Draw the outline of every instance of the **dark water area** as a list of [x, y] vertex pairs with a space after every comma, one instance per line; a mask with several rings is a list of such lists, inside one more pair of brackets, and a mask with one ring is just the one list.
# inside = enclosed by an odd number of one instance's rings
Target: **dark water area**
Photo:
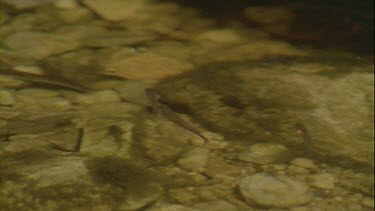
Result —
[[[289, 0], [280, 1], [278, 0], [254, 1], [249, 0], [245, 1], [240, 0], [228, 1], [222, 0], [218, 1], [212, 0], [207, 0], [203, 1], [195, 0], [190, 1], [184, 0], [175, 0], [185, 6], [199, 9], [200, 13], [204, 16], [218, 20], [219, 25], [227, 25], [234, 20], [238, 20], [250, 27], [258, 27], [263, 25], [253, 21], [250, 21], [244, 17], [243, 10], [247, 7], [255, 7], [259, 6], [274, 7], [288, 7], [295, 16], [291, 26], [289, 33], [294, 35], [285, 36], [286, 34], [281, 35], [276, 33], [273, 35], [279, 38], [288, 40], [290, 42], [301, 45], [315, 46], [320, 49], [325, 49], [329, 48], [350, 50], [364, 55], [373, 56], [374, 48], [374, 1], [368, 0], [363, 1], [345, 0], [320, 0], [316, 1], [312, 0], [305, 1]], [[278, 17], [282, 23], [284, 17]], [[302, 34], [305, 36], [294, 36], [297, 34]], [[313, 36], [306, 36], [309, 34]]]

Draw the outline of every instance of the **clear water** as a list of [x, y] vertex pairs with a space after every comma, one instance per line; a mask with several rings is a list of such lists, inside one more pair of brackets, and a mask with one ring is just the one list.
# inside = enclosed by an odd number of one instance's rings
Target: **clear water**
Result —
[[[130, 19], [113, 9], [110, 14], [90, 1], [62, 1], [38, 5], [29, 9], [17, 9], [4, 2], [2, 50], [1, 137], [2, 206], [7, 210], [164, 210], [177, 206], [194, 210], [214, 210], [221, 206], [234, 210], [263, 210], [270, 207], [286, 207], [279, 201], [257, 201], [250, 203], [243, 194], [240, 183], [246, 178], [265, 173], [275, 178], [285, 175], [309, 188], [310, 200], [300, 203], [297, 198], [286, 208], [297, 207], [331, 210], [373, 210], [373, 55], [364, 54], [366, 48], [355, 40], [364, 34], [353, 25], [342, 31], [349, 38], [332, 43], [329, 35], [342, 27], [323, 28], [319, 31], [308, 36], [308, 31], [276, 31], [232, 17], [218, 16], [174, 3], [148, 2], [144, 4], [132, 2], [126, 11]], [[151, 86], [158, 95], [158, 103], [165, 105], [194, 130], [188, 130], [168, 115], [152, 112], [152, 102], [143, 91]], [[318, 179], [321, 174], [332, 176], [335, 182], [327, 184]], [[208, 139], [207, 144], [196, 132]], [[161, 18], [157, 21], [151, 13]], [[314, 41], [305, 39], [312, 36]]]

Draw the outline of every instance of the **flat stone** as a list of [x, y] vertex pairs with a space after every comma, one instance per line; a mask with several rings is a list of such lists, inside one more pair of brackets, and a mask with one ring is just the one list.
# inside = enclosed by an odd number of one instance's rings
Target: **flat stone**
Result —
[[120, 102], [120, 100], [121, 100], [119, 96], [115, 91], [111, 90], [102, 90], [104, 91], [100, 91], [88, 94], [77, 94], [70, 96], [72, 97], [72, 101], [80, 104], [87, 105], [94, 104], [109, 103]]
[[14, 105], [15, 101], [15, 100], [12, 93], [10, 91], [4, 90], [0, 90], [0, 105], [5, 106], [10, 106]]
[[194, 148], [189, 150], [188, 150], [182, 154], [180, 158], [178, 159], [177, 164], [182, 168], [190, 170], [197, 170], [197, 169], [205, 167], [207, 160], [209, 151], [207, 149], [201, 148]]
[[88, 112], [86, 113], [92, 117], [94, 115], [99, 118], [108, 118], [114, 120], [125, 119], [134, 115], [134, 112], [137, 112], [143, 109], [144, 109], [144, 107], [129, 103], [121, 102], [112, 102], [108, 103], [102, 102], [104, 103], [96, 103], [91, 105], [85, 106], [84, 114], [86, 112]]
[[296, 48], [296, 47], [284, 42], [272, 40], [264, 39], [257, 39], [252, 40], [243, 45], [237, 46], [230, 48], [223, 52], [216, 49], [212, 49], [212, 52], [208, 55], [206, 59], [209, 57], [216, 61], [224, 62], [229, 61], [242, 61], [252, 59], [250, 60], [255, 60], [264, 58], [270, 55], [275, 56], [304, 56], [306, 53], [300, 49]]
[[40, 67], [36, 66], [19, 65], [18, 65], [13, 67], [15, 71], [28, 73], [36, 75], [44, 75], [44, 72]]
[[245, 178], [240, 181], [239, 186], [240, 192], [244, 199], [250, 204], [255, 203], [255, 204], [269, 208], [288, 208], [304, 204], [309, 202], [312, 198], [308, 185], [292, 178], [287, 176], [276, 176], [276, 177], [261, 173], [259, 173]]
[[94, 15], [89, 9], [81, 7], [76, 7], [78, 8], [65, 9], [58, 11], [58, 15], [61, 20], [65, 23], [76, 23], [88, 21], [94, 17]]
[[372, 197], [364, 197], [366, 198], [362, 199], [361, 204], [367, 207], [374, 208], [374, 198]]
[[221, 158], [217, 156], [210, 156], [208, 160], [208, 161], [205, 173], [209, 176], [212, 177], [232, 176], [239, 176], [241, 172], [241, 169], [234, 165], [229, 164], [224, 160]]
[[128, 80], [118, 84], [114, 89], [118, 92], [121, 97], [122, 98], [129, 102], [147, 106], [151, 106], [150, 101], [145, 94], [145, 89], [152, 86], [155, 82], [156, 81], [150, 80]]
[[245, 41], [245, 39], [240, 36], [235, 30], [229, 29], [217, 29], [219, 30], [214, 30], [208, 31], [198, 35], [196, 38], [197, 41], [202, 42], [202, 44], [207, 44], [207, 42], [218, 44], [237, 44]]
[[16, 101], [18, 106], [22, 106], [28, 110], [28, 111], [47, 114], [49, 112], [53, 112], [64, 111], [70, 109], [72, 105], [70, 101], [62, 97], [56, 96], [43, 96], [31, 95], [20, 94], [16, 95]]
[[82, 2], [86, 5], [91, 9], [97, 13], [103, 18], [109, 21], [121, 21], [129, 19], [136, 15], [140, 12], [140, 10], [144, 4], [144, 0], [129, 0], [125, 1], [119, 0], [85, 0]]
[[131, 57], [121, 58], [114, 58], [108, 65], [104, 70], [107, 74], [129, 79], [135, 80], [146, 79], [160, 79], [180, 74], [189, 70], [193, 68], [192, 64], [180, 59], [167, 57], [165, 56], [152, 53], [141, 53]]
[[13, 34], [5, 38], [4, 42], [18, 55], [27, 58], [31, 59], [40, 60], [47, 57], [52, 55], [61, 53], [72, 50], [77, 48], [81, 45], [76, 41], [67, 37], [50, 33], [25, 31]]
[[25, 9], [29, 9], [40, 6], [40, 5], [45, 4], [51, 2], [53, 2], [53, 0], [3, 0], [2, 2], [6, 3], [11, 5], [17, 9], [21, 10]]
[[271, 6], [250, 6], [252, 7], [247, 7], [244, 12], [245, 16], [251, 21], [256, 23], [262, 26], [270, 27], [270, 29], [279, 27], [278, 29], [284, 29], [284, 27], [280, 27], [280, 24], [289, 26], [294, 20], [295, 19], [295, 15], [289, 10], [285, 7], [279, 6], [269, 7]]
[[52, 144], [48, 142], [49, 140], [53, 135], [54, 134], [48, 133], [40, 133], [38, 134], [26, 134], [14, 135], [10, 137], [10, 141], [9, 145], [6, 146], [5, 151], [11, 153], [16, 153], [28, 151], [33, 150], [41, 150], [48, 149], [51, 145]]
[[19, 96], [21, 95], [30, 97], [39, 98], [57, 97], [59, 94], [57, 91], [45, 89], [33, 88], [26, 88], [18, 91], [17, 94]]
[[[90, 24], [90, 21], [89, 23], [73, 25], [66, 25], [62, 26], [56, 30], [56, 33], [60, 35], [64, 36], [70, 39], [78, 40], [78, 42], [83, 43], [88, 41], [86, 39], [94, 34], [98, 34], [103, 33], [106, 31], [105, 27], [99, 24]], [[63, 13], [62, 16], [64, 16]], [[64, 17], [61, 18], [64, 19]], [[85, 50], [80, 50], [83, 51]]]
[[131, 32], [124, 30], [104, 30], [106, 31], [101, 31], [94, 34], [91, 34], [86, 37], [81, 41], [84, 46], [100, 48], [101, 47], [124, 46], [134, 46], [147, 41], [151, 40], [156, 39], [156, 35], [155, 37], [151, 32], [150, 34], [138, 33]]
[[2, 29], [2, 33], [5, 38], [8, 35], [13, 34], [17, 32], [23, 31], [27, 31], [31, 30], [33, 25], [34, 25], [37, 20], [37, 17], [33, 14], [29, 13], [25, 13], [16, 16], [11, 19], [10, 18], [10, 22], [6, 24], [3, 24]]
[[144, 143], [142, 144], [145, 149], [145, 153], [153, 162], [158, 163], [171, 163], [176, 160], [176, 159], [179, 155], [181, 151], [181, 149], [177, 147], [167, 143], [164, 143], [154, 139], [148, 139], [142, 142]]
[[289, 167], [288, 165], [287, 171], [289, 174], [300, 175], [305, 175], [309, 174], [309, 170], [305, 168], [295, 165], [290, 165]]
[[162, 194], [163, 190], [163, 189], [159, 184], [153, 183], [152, 183], [144, 190], [139, 191], [139, 190], [136, 191], [128, 195], [126, 199], [118, 205], [117, 205], [115, 210], [124, 211], [133, 211], [138, 210], [157, 200], [158, 197]]
[[287, 151], [287, 149], [285, 146], [277, 144], [254, 144], [246, 151], [239, 154], [238, 159], [243, 161], [255, 163], [260, 164], [267, 164], [280, 162], [283, 160], [282, 158]]
[[78, 182], [81, 184], [91, 184], [89, 173], [86, 167], [86, 163], [87, 158], [77, 157], [68, 157], [62, 160], [54, 159], [48, 160], [44, 162], [38, 163], [23, 168], [18, 172], [35, 181], [36, 185], [40, 187], [45, 187], [57, 185], [72, 182]]
[[329, 173], [322, 173], [318, 174], [310, 175], [309, 178], [311, 186], [322, 189], [326, 189], [330, 190], [334, 188], [335, 186], [335, 179], [334, 175], [333, 175]]
[[211, 201], [198, 203], [193, 205], [193, 208], [198, 211], [208, 211], [206, 210], [213, 211], [236, 211], [238, 210], [236, 206], [235, 205], [224, 200], [215, 200]]
[[298, 166], [308, 169], [318, 169], [318, 167], [311, 159], [303, 158], [296, 158], [291, 161], [290, 162], [290, 163], [295, 165]]
[[58, 0], [53, 3], [53, 4], [56, 8], [61, 9], [75, 9], [79, 7], [79, 5], [76, 0]]
[[178, 204], [158, 204], [146, 210], [149, 211], [196, 211], [196, 210], [187, 206], [185, 206]]

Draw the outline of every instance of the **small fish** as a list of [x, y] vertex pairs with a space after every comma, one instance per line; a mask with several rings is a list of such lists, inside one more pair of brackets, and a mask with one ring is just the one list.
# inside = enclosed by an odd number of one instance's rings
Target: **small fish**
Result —
[[310, 147], [312, 146], [312, 141], [311, 136], [309, 132], [304, 125], [300, 123], [296, 123], [295, 126], [297, 130], [297, 133], [301, 135], [302, 135], [304, 141], [307, 146]]
[[150, 88], [146, 88], [145, 91], [146, 94], [150, 100], [153, 108], [154, 114], [160, 113], [168, 119], [173, 122], [177, 125], [197, 135], [202, 138], [207, 143], [208, 139], [196, 129], [194, 128], [182, 119], [166, 105], [159, 102], [160, 97], [154, 90]]
[[145, 91], [146, 94], [151, 103], [153, 110], [154, 115], [156, 115], [158, 113], [158, 109], [156, 108], [158, 108], [160, 103], [159, 102], [160, 97], [154, 90], [150, 88], [146, 88]]

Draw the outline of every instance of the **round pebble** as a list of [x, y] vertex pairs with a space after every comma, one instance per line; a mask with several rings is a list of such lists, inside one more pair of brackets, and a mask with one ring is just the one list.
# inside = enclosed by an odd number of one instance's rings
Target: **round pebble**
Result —
[[255, 163], [260, 164], [267, 164], [280, 162], [284, 156], [283, 156], [287, 151], [286, 147], [282, 145], [274, 144], [253, 144], [247, 151], [241, 152], [238, 158], [238, 159], [243, 161]]
[[201, 148], [193, 148], [183, 153], [177, 162], [180, 167], [186, 169], [191, 170], [195, 170], [201, 168], [202, 168], [206, 165], [207, 161], [208, 153], [209, 152], [207, 149]]
[[263, 206], [269, 208], [288, 208], [304, 204], [310, 201], [312, 197], [308, 185], [302, 182], [296, 180], [290, 177], [282, 175], [274, 177], [263, 173], [260, 173], [247, 177], [240, 181], [239, 188], [241, 194], [246, 201], [251, 204], [254, 203], [258, 205]]
[[335, 179], [334, 175], [333, 175], [329, 173], [318, 173], [320, 174], [316, 174], [312, 175], [309, 177], [311, 186], [322, 189], [326, 189], [330, 190], [334, 188], [335, 186]]
[[311, 159], [303, 158], [296, 158], [294, 159], [289, 163], [296, 165], [297, 166], [298, 166], [308, 169], [316, 169], [318, 168], [315, 164]]

